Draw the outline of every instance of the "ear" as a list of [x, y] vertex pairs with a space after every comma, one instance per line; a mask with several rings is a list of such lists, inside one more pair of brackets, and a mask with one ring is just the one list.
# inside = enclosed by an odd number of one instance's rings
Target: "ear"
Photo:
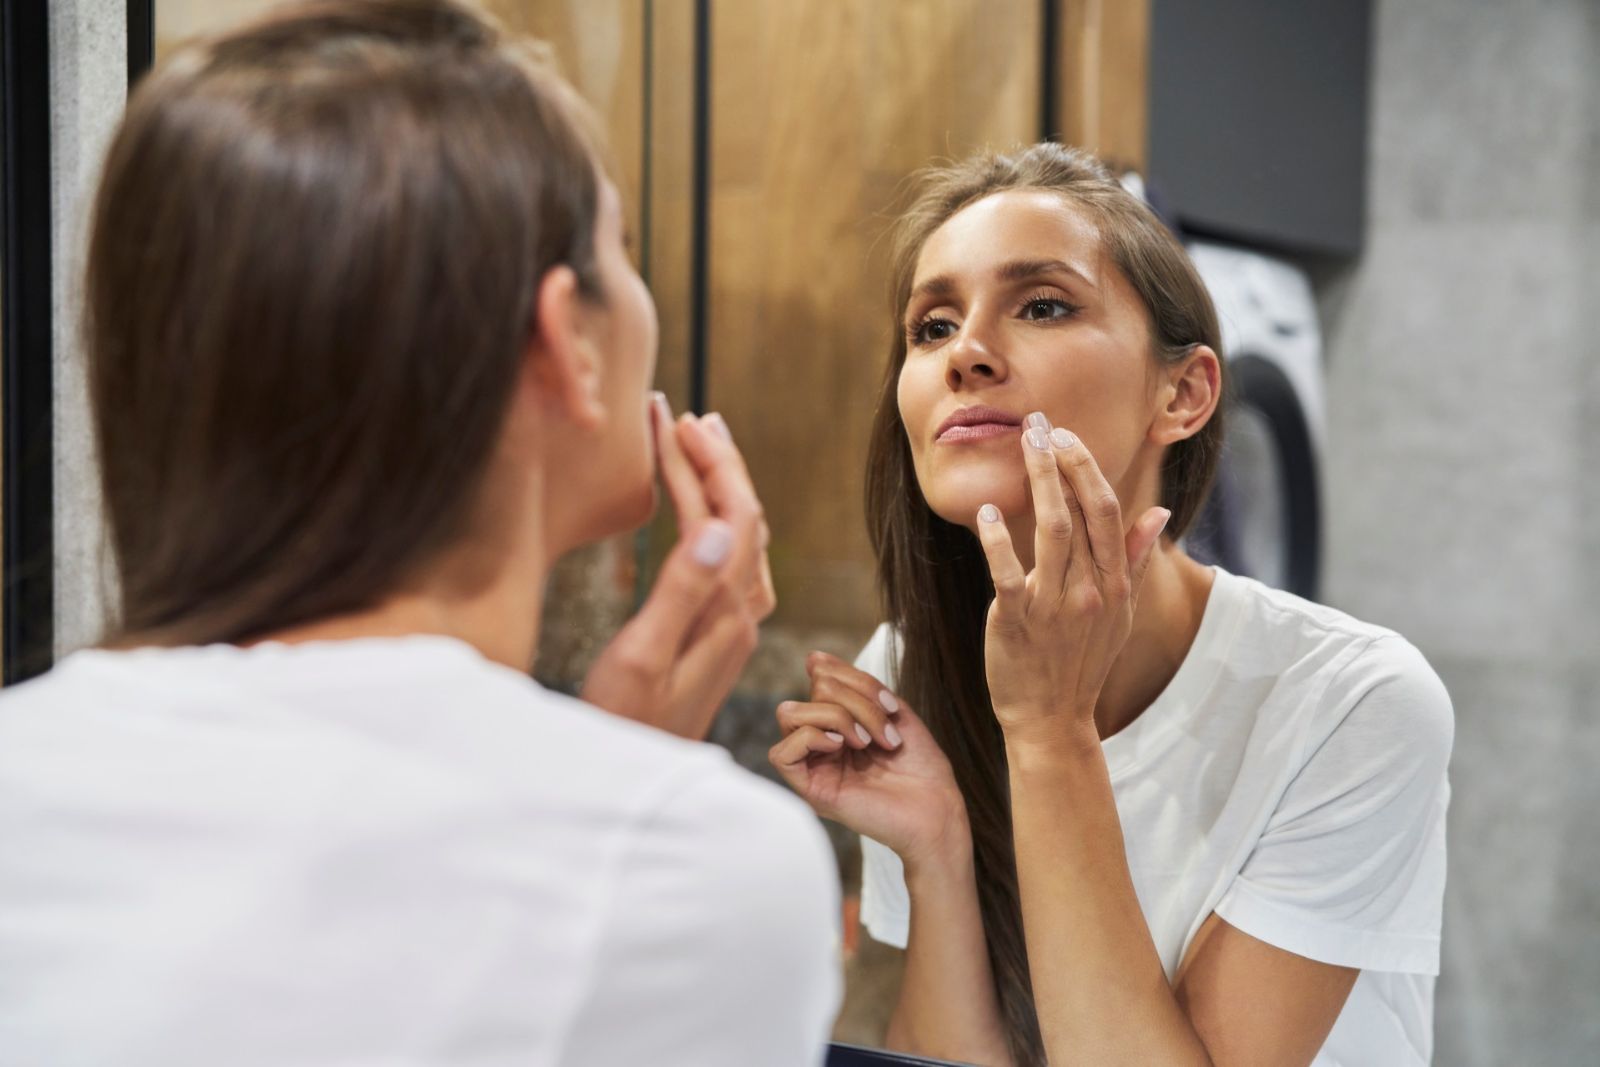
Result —
[[555, 406], [569, 421], [589, 429], [603, 422], [605, 413], [601, 400], [601, 358], [586, 330], [586, 318], [575, 272], [564, 264], [548, 270], [540, 280], [535, 302], [535, 327], [528, 345], [526, 372], [545, 404]]
[[1210, 420], [1221, 400], [1221, 376], [1220, 359], [1211, 347], [1197, 344], [1181, 362], [1163, 367], [1157, 409], [1150, 430], [1151, 442], [1164, 446], [1192, 437]]

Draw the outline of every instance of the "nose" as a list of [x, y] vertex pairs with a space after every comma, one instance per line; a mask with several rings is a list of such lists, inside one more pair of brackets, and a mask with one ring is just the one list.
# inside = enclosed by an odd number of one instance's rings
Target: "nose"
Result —
[[969, 320], [959, 335], [946, 346], [946, 383], [951, 390], [982, 383], [995, 384], [1005, 380], [1008, 372], [1004, 358], [988, 341], [972, 328], [974, 324]]

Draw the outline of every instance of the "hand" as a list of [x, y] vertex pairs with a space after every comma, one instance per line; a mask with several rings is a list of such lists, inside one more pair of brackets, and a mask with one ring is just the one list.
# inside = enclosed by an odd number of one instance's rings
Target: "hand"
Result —
[[925, 725], [905, 702], [892, 694], [874, 677], [820, 651], [808, 657], [807, 668], [812, 684], [809, 702], [783, 702], [776, 713], [784, 738], [770, 750], [769, 760], [789, 785], [821, 816], [889, 846], [909, 865], [971, 848], [965, 805], [949, 763]]
[[992, 705], [1008, 738], [1041, 725], [1092, 726], [1096, 703], [1111, 666], [1131, 632], [1136, 602], [1156, 544], [1171, 513], [1154, 507], [1125, 531], [1120, 503], [1089, 452], [1073, 434], [1046, 426], [1026, 430], [1021, 441], [1035, 512], [1035, 567], [1025, 574], [999, 511], [988, 504], [979, 512], [978, 531], [997, 593], [986, 618], [985, 663]]
[[676, 512], [681, 538], [664, 564], [646, 602], [603, 651], [590, 670], [580, 696], [591, 704], [691, 739], [702, 739], [755, 647], [758, 622], [770, 614], [775, 603], [765, 552], [768, 531], [744, 462], [717, 416], [698, 419], [687, 415], [675, 425], [660, 394], [652, 400], [652, 420], [661, 471]]
[[675, 425], [664, 394], [653, 393], [651, 405], [659, 469], [681, 531], [711, 514], [732, 520], [753, 504], [758, 537], [754, 549], [737, 558], [727, 573], [731, 590], [746, 600], [757, 621], [767, 618], [777, 604], [766, 550], [770, 540], [770, 533], [745, 464], [722, 417], [713, 411], [702, 418], [684, 412]]

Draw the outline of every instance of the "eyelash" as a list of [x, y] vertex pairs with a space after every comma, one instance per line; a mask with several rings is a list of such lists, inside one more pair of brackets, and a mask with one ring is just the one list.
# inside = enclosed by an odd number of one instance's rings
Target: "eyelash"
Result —
[[[1034, 304], [1049, 304], [1065, 310], [1063, 315], [1049, 318], [1025, 320], [1039, 322], [1049, 322], [1073, 317], [1080, 311], [1081, 307], [1048, 292], [1038, 292], [1030, 295], [1021, 301], [1017, 309], [1019, 316]], [[941, 338], [922, 340], [922, 333], [925, 328], [936, 323], [954, 326], [949, 320], [930, 315], [925, 315], [907, 326], [906, 332], [908, 345], [919, 346], [949, 338]]]

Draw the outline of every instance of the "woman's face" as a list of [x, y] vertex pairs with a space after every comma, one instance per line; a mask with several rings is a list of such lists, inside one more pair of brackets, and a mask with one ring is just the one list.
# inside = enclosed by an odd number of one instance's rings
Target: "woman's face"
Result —
[[930, 236], [920, 253], [902, 325], [907, 333], [907, 355], [899, 377], [897, 395], [920, 486], [933, 511], [948, 521], [973, 528], [979, 507], [991, 502], [1010, 520], [1031, 519], [1032, 507], [1020, 441], [1024, 419], [1034, 410], [1080, 437], [1128, 508], [1140, 474], [1159, 462], [1159, 448], [1146, 440], [1155, 412], [1157, 377], [1146, 310], [1128, 281], [1111, 261], [1089, 216], [1060, 195], [1040, 190], [1009, 190], [980, 199], [951, 217]]
[[647, 400], [654, 373], [658, 341], [657, 315], [651, 295], [632, 263], [627, 245], [620, 195], [611, 181], [602, 177], [595, 235], [597, 269], [604, 300], [589, 309], [601, 358], [601, 400], [607, 416], [600, 451], [591, 469], [606, 472], [589, 488], [613, 487], [617, 498], [604, 500], [597, 522], [607, 533], [632, 529], [647, 521], [654, 507], [653, 456]]

